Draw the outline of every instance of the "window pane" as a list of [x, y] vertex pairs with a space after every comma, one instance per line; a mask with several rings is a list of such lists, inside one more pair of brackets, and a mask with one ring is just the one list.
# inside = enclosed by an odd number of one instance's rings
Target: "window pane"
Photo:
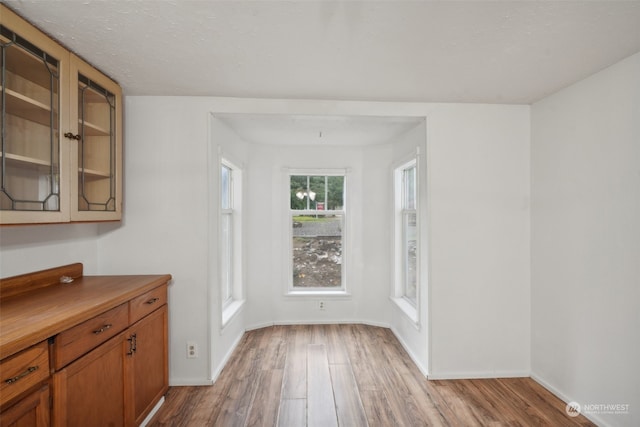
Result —
[[328, 199], [327, 201], [329, 210], [342, 210], [344, 207], [344, 176], [327, 176]]
[[291, 201], [290, 208], [293, 210], [302, 210], [307, 209], [307, 194], [308, 190], [307, 183], [307, 176], [290, 176], [290, 197]]
[[221, 209], [231, 209], [231, 169], [223, 165], [221, 168]]
[[310, 202], [309, 209], [317, 209], [317, 203], [323, 204], [325, 201], [326, 192], [325, 194], [325, 176], [309, 176], [309, 196]]
[[328, 176], [312, 175], [308, 176], [292, 175], [290, 178], [290, 210], [342, 210], [344, 206], [344, 176]]
[[293, 287], [318, 287], [325, 288], [342, 287], [342, 254], [343, 250], [342, 237], [342, 215], [333, 216], [313, 215], [311, 216], [292, 216], [293, 280]]
[[417, 216], [415, 212], [403, 213], [403, 254], [404, 272], [403, 276], [404, 286], [404, 296], [415, 304], [416, 300], [417, 272]]
[[228, 300], [232, 297], [232, 285], [233, 279], [232, 275], [233, 267], [232, 263], [233, 243], [232, 220], [232, 214], [221, 214], [221, 234], [220, 238], [221, 246], [221, 266], [220, 264], [221, 272], [222, 301], [224, 302]]
[[404, 209], [416, 209], [416, 169], [415, 167], [416, 166], [403, 170], [403, 197]]

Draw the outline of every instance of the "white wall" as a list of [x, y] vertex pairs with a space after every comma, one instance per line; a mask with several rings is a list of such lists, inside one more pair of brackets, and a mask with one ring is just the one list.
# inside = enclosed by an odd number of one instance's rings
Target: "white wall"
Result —
[[[209, 140], [209, 180], [210, 186], [208, 190], [211, 217], [209, 235], [209, 268], [208, 275], [210, 318], [210, 329], [208, 333], [210, 337], [209, 348], [211, 355], [210, 377], [215, 380], [219, 374], [245, 330], [245, 318], [246, 308], [243, 304], [226, 324], [222, 324], [221, 294], [218, 258], [219, 254], [218, 218], [220, 195], [220, 175], [219, 162], [223, 158], [242, 169], [242, 177], [244, 181], [251, 172], [248, 167], [249, 153], [249, 146], [233, 130], [215, 116], [211, 115], [210, 119]], [[234, 203], [234, 207], [241, 206], [241, 232], [245, 231], [247, 214], [245, 184], [241, 183], [243, 200]], [[245, 232], [239, 237], [236, 232], [243, 254], [248, 246]], [[243, 270], [240, 274], [246, 284], [247, 264], [247, 258], [245, 254], [243, 261]], [[246, 288], [242, 297], [246, 301]]]
[[[428, 314], [429, 290], [428, 286], [429, 268], [428, 258], [429, 254], [429, 225], [428, 205], [429, 196], [427, 176], [429, 172], [426, 138], [427, 134], [426, 120], [401, 136], [392, 143], [390, 161], [386, 175], [386, 180], [391, 181], [393, 170], [403, 163], [416, 158], [419, 170], [418, 177], [418, 199], [420, 243], [419, 277], [418, 288], [417, 322], [406, 314], [397, 303], [391, 304], [391, 313], [390, 326], [396, 336], [403, 345], [424, 375], [428, 375], [430, 363], [429, 358], [429, 329]], [[389, 225], [389, 246], [392, 250], [396, 238], [393, 234], [393, 225]], [[388, 211], [392, 205], [393, 194], [389, 194], [388, 203], [384, 209]], [[393, 255], [390, 251], [385, 261], [389, 263]], [[393, 265], [391, 265], [392, 273], [389, 277], [390, 281], [394, 280]], [[392, 290], [389, 288], [389, 295], [392, 296]], [[391, 186], [388, 191], [394, 191]]]
[[[389, 270], [388, 239], [389, 219], [386, 204], [389, 185], [385, 180], [388, 176], [389, 149], [384, 147], [288, 146], [274, 146], [252, 145], [248, 170], [251, 176], [247, 183], [248, 240], [249, 302], [247, 318], [249, 328], [278, 323], [363, 322], [388, 325], [388, 282]], [[285, 296], [290, 273], [287, 265], [290, 221], [288, 206], [289, 197], [287, 168], [306, 169], [347, 169], [347, 193], [345, 235], [345, 280], [349, 296]], [[325, 300], [325, 311], [318, 310], [318, 300]]]
[[58, 224], [54, 225], [35, 225], [0, 227], [0, 277], [8, 277], [78, 262], [83, 263], [85, 274], [96, 274], [98, 266], [97, 253], [97, 224]]
[[430, 316], [431, 378], [528, 376], [530, 365], [529, 187], [529, 106], [464, 106], [448, 105], [427, 116], [429, 185]]
[[588, 415], [603, 425], [640, 426], [640, 221], [640, 53], [613, 66], [533, 105], [532, 115], [532, 371], [534, 376], [564, 398], [583, 404], [628, 404], [631, 414], [621, 415], [596, 413]]
[[[151, 274], [170, 273], [174, 277], [169, 289], [170, 356], [170, 384], [202, 384], [208, 382], [211, 367], [208, 361], [211, 355], [208, 350], [210, 322], [208, 274], [209, 250], [209, 208], [208, 161], [210, 140], [208, 135], [209, 117], [206, 108], [198, 107], [197, 98], [150, 98], [125, 97], [126, 120], [125, 127], [125, 203], [122, 224], [104, 224], [98, 247], [100, 272], [104, 274]], [[189, 339], [199, 345], [200, 355], [199, 359], [186, 359], [186, 343]]]

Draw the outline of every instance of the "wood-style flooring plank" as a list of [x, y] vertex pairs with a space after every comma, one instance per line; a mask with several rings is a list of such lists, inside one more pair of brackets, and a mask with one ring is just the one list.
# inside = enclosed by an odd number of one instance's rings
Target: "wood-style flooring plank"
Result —
[[559, 425], [561, 423], [566, 426], [588, 426], [593, 425], [583, 416], [573, 418], [566, 416], [566, 404], [558, 399], [549, 391], [533, 380], [524, 378], [497, 379], [509, 392], [519, 397], [521, 401], [526, 402], [531, 408], [528, 413], [536, 412], [542, 414], [541, 416], [551, 424]]
[[364, 410], [357, 385], [350, 365], [346, 364], [334, 364], [329, 366], [332, 380], [335, 403], [338, 422], [340, 426], [357, 426], [364, 427], [368, 426]]
[[210, 426], [214, 425], [215, 421], [218, 416], [220, 408], [227, 396], [219, 393], [214, 387], [200, 386], [200, 397], [197, 401], [189, 418], [188, 426]]
[[314, 324], [309, 326], [311, 333], [311, 344], [326, 344], [327, 338], [326, 334], [326, 330], [329, 325]]
[[285, 369], [284, 373], [282, 395], [282, 399], [307, 399], [307, 345], [311, 338], [305, 332], [305, 330], [299, 327], [292, 327], [289, 335], [288, 333], [288, 341], [286, 347]]
[[307, 413], [306, 410], [307, 403], [306, 399], [283, 399], [280, 406], [278, 420], [278, 427], [295, 427], [306, 426]]
[[308, 344], [307, 349], [308, 372], [307, 411], [307, 425], [310, 427], [337, 427], [337, 416], [326, 350], [324, 344]]
[[376, 366], [373, 362], [373, 358], [365, 341], [366, 337], [362, 333], [362, 325], [346, 325], [345, 330], [346, 335], [344, 339], [347, 346], [347, 350], [356, 379], [360, 391], [369, 390], [381, 390], [376, 370]]
[[350, 362], [349, 356], [346, 343], [344, 342], [343, 326], [341, 325], [333, 324], [327, 326], [326, 333], [326, 343], [329, 362], [331, 364], [349, 364]]
[[381, 341], [380, 347], [387, 360], [392, 364], [406, 385], [409, 393], [417, 403], [417, 409], [420, 413], [420, 417], [425, 420], [431, 426], [457, 425], [457, 418], [433, 388], [410, 358], [398, 340], [389, 329], [378, 328], [378, 336]]
[[256, 392], [252, 402], [250, 411], [247, 419], [246, 426], [272, 426], [276, 425], [280, 403], [280, 395], [282, 386], [283, 370], [279, 369], [262, 370], [256, 385]]
[[175, 427], [187, 426], [189, 422], [192, 413], [195, 408], [201, 389], [194, 387], [171, 387], [165, 396], [165, 402], [153, 420], [153, 425], [159, 427]]
[[256, 348], [253, 347], [246, 350], [245, 356], [237, 366], [236, 370], [233, 374], [234, 378], [231, 382], [228, 389], [226, 397], [221, 406], [220, 413], [216, 419], [216, 425], [225, 426], [244, 426], [256, 390], [255, 385], [259, 376], [259, 372], [254, 362], [256, 358]]
[[389, 405], [391, 410], [399, 424], [410, 426], [419, 425], [425, 421], [421, 419], [418, 409], [419, 405], [410, 394], [407, 386], [396, 369], [396, 362], [387, 358], [382, 348], [384, 344], [381, 339], [380, 332], [380, 328], [362, 328], [361, 333], [366, 337], [363, 341], [370, 358], [367, 362], [372, 364], [375, 368], [377, 381], [382, 389], [386, 394]]
[[394, 416], [391, 410], [385, 394], [383, 391], [375, 390], [366, 390], [360, 392], [361, 398], [366, 415], [369, 427], [373, 427], [402, 426]]
[[468, 399], [469, 396], [458, 394], [451, 383], [450, 385], [447, 381], [438, 381], [441, 383], [436, 387], [439, 393], [448, 407], [449, 407], [461, 424], [469, 427], [476, 426], [480, 427], [491, 420], [485, 417], [484, 408], [481, 408], [480, 413], [472, 404]]

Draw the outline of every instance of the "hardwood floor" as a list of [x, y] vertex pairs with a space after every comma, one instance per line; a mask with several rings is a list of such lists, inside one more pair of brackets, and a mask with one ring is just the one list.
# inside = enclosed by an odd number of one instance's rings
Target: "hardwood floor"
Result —
[[565, 413], [565, 404], [530, 378], [431, 381], [425, 379], [389, 329], [362, 325], [306, 325], [302, 326], [276, 326], [247, 332], [215, 384], [210, 387], [172, 387], [167, 394], [165, 403], [149, 425], [154, 426], [281, 426], [285, 427], [438, 426], [594, 426], [583, 416], [572, 418]]

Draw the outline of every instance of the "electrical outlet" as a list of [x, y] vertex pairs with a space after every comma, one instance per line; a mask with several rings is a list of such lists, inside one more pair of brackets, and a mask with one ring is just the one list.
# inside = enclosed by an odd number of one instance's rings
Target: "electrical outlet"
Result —
[[196, 343], [192, 341], [188, 341], [187, 344], [187, 358], [191, 359], [196, 358], [198, 358], [198, 348]]
[[318, 306], [318, 307], [320, 311], [324, 311], [326, 307], [324, 301], [319, 301]]

